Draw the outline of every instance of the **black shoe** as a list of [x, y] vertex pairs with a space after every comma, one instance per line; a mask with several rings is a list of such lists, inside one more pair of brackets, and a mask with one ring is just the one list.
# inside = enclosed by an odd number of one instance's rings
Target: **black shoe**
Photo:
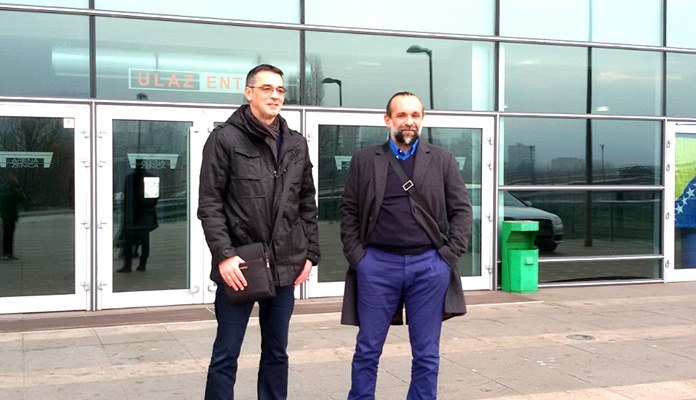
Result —
[[132, 272], [131, 267], [124, 266], [117, 270], [115, 271], [118, 273], [128, 273]]
[[138, 271], [145, 271], [146, 269], [146, 267], [142, 265], [139, 266], [135, 269]]

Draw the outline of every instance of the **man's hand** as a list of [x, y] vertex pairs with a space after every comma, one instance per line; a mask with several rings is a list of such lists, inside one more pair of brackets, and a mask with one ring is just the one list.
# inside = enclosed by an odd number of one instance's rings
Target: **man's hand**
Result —
[[236, 255], [219, 263], [218, 267], [224, 281], [236, 291], [243, 290], [248, 284], [240, 269], [240, 264], [246, 262], [240, 257]]
[[307, 280], [308, 279], [312, 269], [312, 261], [310, 260], [306, 260], [303, 270], [294, 282], [294, 286], [296, 287]]

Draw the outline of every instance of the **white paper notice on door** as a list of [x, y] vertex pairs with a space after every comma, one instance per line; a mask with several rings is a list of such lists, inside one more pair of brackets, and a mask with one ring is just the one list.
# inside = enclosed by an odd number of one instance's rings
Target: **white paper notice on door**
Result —
[[159, 198], [160, 194], [160, 177], [144, 177], [144, 198], [149, 199], [155, 198]]

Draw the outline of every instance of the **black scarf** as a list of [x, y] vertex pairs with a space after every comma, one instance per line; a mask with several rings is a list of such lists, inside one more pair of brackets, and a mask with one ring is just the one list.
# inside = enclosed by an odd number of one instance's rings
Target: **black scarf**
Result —
[[262, 134], [265, 141], [271, 148], [275, 158], [277, 161], [281, 138], [279, 117], [276, 117], [271, 124], [264, 123], [257, 119], [253, 114], [250, 107], [246, 107], [244, 110], [244, 116], [250, 126], [253, 130]]

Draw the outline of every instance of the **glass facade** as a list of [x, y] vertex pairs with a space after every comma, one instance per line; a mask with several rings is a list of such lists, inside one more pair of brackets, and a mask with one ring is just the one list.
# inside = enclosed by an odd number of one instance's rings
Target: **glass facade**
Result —
[[258, 1], [252, 0], [200, 0], [195, 2], [183, 1], [173, 1], [164, 3], [151, 0], [147, 1], [137, 0], [95, 0], [95, 8], [103, 10], [120, 11], [156, 14], [164, 14], [191, 17], [199, 17], [220, 18], [236, 20], [267, 21], [275, 22], [300, 23], [300, 11], [299, 0], [279, 0], [265, 1], [260, 8]]
[[692, 49], [696, 48], [696, 28], [691, 18], [693, 14], [695, 5], [691, 0], [667, 0], [666, 17], [666, 46], [673, 47], [691, 48]]
[[[662, 55], [657, 52], [538, 45], [516, 44], [501, 44], [501, 111], [516, 112], [534, 112], [583, 114], [656, 115], [661, 114], [662, 64]], [[540, 96], [529, 96], [530, 92], [543, 94]]]
[[500, 0], [500, 36], [577, 41], [581, 41], [658, 46], [662, 44], [662, 19], [657, 17], [662, 15], [662, 0], [645, 0], [638, 2], [630, 0], [566, 0], [562, 2], [551, 0]]
[[[493, 43], [455, 40], [440, 41], [431, 39], [417, 39], [405, 37], [308, 32], [306, 38], [308, 79], [306, 85], [308, 104], [315, 105], [378, 108], [383, 108], [391, 94], [404, 90], [421, 94], [425, 109], [491, 111], [493, 106], [494, 75], [492, 71], [494, 48]], [[333, 84], [337, 79], [340, 85]]]
[[[469, 34], [478, 35], [494, 35], [495, 22], [495, 0], [462, 1], [454, 2], [448, 0], [432, 0], [425, 8], [420, 0], [409, 0], [399, 1], [397, 8], [393, 2], [383, 2], [368, 0], [359, 0], [335, 2], [328, 8], [325, 1], [319, 0], [305, 0], [305, 24], [348, 27], [390, 29], [396, 30], [427, 32]], [[391, 15], [390, 19], [384, 16]]]
[[89, 17], [82, 16], [4, 11], [0, 11], [0, 46], [3, 50], [3, 55], [0, 59], [0, 68], [3, 72], [0, 78], [0, 94], [6, 96], [25, 96], [87, 98], [90, 96], [89, 58]]
[[[423, 139], [450, 149], [462, 163], [462, 176], [470, 189], [478, 218], [472, 237], [472, 250], [459, 265], [462, 278], [479, 276], [489, 268], [482, 256], [490, 253], [493, 264], [500, 261], [500, 254], [495, 238], [504, 219], [539, 219], [540, 283], [617, 280], [663, 280], [662, 262], [667, 258], [665, 240], [674, 240], [680, 269], [688, 269], [692, 228], [677, 226], [675, 234], [664, 232], [670, 179], [690, 156], [692, 135], [668, 144], [665, 127], [673, 120], [694, 123], [696, 112], [691, 96], [696, 89], [696, 29], [689, 19], [696, 5], [688, 0], [515, 0], [400, 2], [398, 9], [388, 2], [356, 1], [327, 3], [317, 0], [272, 1], [261, 6], [252, 1], [155, 2], [98, 0], [63, 2], [17, 1], [0, 3], [0, 70], [0, 100], [20, 103], [29, 99], [58, 103], [66, 102], [170, 108], [185, 105], [202, 109], [242, 105], [245, 74], [257, 63], [272, 63], [285, 71], [286, 105], [303, 117], [312, 112], [369, 114], [383, 109], [391, 94], [409, 90], [421, 98], [428, 114], [446, 117], [474, 116], [494, 120], [490, 133], [464, 126], [424, 128]], [[192, 153], [198, 157], [200, 137], [197, 123], [118, 118], [109, 129], [109, 153], [113, 163], [113, 225], [108, 230], [116, 243], [126, 222], [125, 192], [127, 177], [137, 169], [131, 154], [177, 154], [176, 169], [144, 167], [159, 180], [158, 227], [148, 235], [153, 265], [170, 265], [173, 261], [156, 257], [177, 254], [171, 281], [164, 282], [129, 281], [127, 276], [112, 274], [114, 292], [187, 289], [191, 281], [189, 257], [196, 249], [189, 230], [197, 178]], [[334, 124], [321, 125], [315, 138], [318, 197], [325, 268], [318, 273], [319, 282], [341, 281], [345, 267], [338, 232], [339, 201], [350, 156], [355, 149], [384, 140], [383, 127]], [[14, 118], [2, 116], [0, 140], [12, 140]], [[672, 169], [665, 153], [675, 144], [682, 164]], [[36, 209], [37, 192], [27, 194], [27, 211]], [[480, 212], [484, 199], [492, 199], [493, 216]], [[688, 190], [688, 177], [677, 177], [678, 189]], [[125, 257], [115, 251], [112, 262], [119, 265]], [[44, 206], [60, 210], [62, 198]], [[495, 228], [488, 232], [481, 224], [487, 218]], [[487, 146], [494, 147], [491, 161], [484, 156]], [[24, 177], [19, 182], [28, 191], [33, 190]], [[483, 179], [486, 171], [493, 171], [492, 179]], [[130, 249], [140, 257], [143, 248]], [[44, 127], [57, 124], [46, 118]], [[99, 141], [102, 131], [89, 140]], [[8, 144], [5, 151], [18, 151]]]
[[[96, 31], [97, 97], [102, 99], [141, 100], [180, 102], [212, 102], [239, 104], [244, 102], [243, 92], [246, 73], [258, 63], [271, 63], [281, 68], [285, 73], [286, 105], [299, 103], [299, 32], [291, 30], [265, 29], [230, 26], [201, 25], [186, 23], [109, 18], [96, 18]], [[230, 38], [234, 38], [235, 46], [230, 47]], [[150, 35], [154, 30], [159, 34]]]
[[666, 75], [666, 103], [667, 115], [682, 117], [687, 117], [696, 115], [696, 104], [692, 100], [692, 96], [696, 88], [696, 54], [687, 54], [673, 53], [667, 55], [667, 71], [669, 71]]
[[37, 6], [55, 7], [78, 8], [89, 8], [89, 0], [63, 0], [59, 1], [53, 0], [38, 0], [34, 1], [26, 0], [17, 0], [15, 1], [11, 0], [3, 1], [3, 3], [8, 4], [26, 5]]
[[524, 118], [506, 117], [501, 119], [500, 185], [590, 185], [659, 186], [661, 182], [661, 159], [662, 124], [656, 121], [571, 119], [561, 118]]

